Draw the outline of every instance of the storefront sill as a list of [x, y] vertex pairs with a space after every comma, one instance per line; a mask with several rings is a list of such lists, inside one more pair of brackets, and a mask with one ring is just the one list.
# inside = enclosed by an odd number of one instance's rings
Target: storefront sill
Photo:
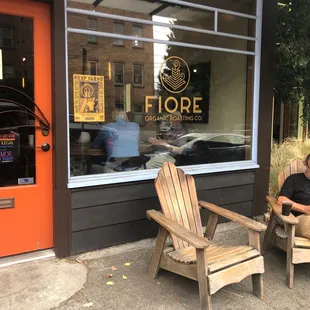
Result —
[[[113, 174], [103, 174], [73, 177], [69, 179], [68, 186], [69, 189], [88, 187], [104, 185], [124, 183], [142, 181], [156, 179], [159, 169], [152, 169], [150, 170], [137, 170], [134, 172], [120, 172]], [[258, 169], [259, 165], [252, 161], [244, 161], [242, 162], [231, 162], [216, 164], [201, 165], [189, 166], [183, 166], [182, 169], [185, 173], [193, 175], [215, 173], [220, 173], [236, 171], [245, 170], [249, 170]]]

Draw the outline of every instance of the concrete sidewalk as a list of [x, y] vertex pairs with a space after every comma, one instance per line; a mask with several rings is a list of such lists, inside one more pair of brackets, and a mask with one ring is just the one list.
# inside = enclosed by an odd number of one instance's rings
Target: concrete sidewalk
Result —
[[[147, 272], [154, 240], [146, 240], [138, 242], [84, 254], [65, 260], [57, 260], [53, 259], [0, 269], [0, 310], [36, 310], [53, 309], [57, 310], [94, 309], [109, 309], [113, 310], [126, 309], [161, 309], [166, 310], [199, 309], [198, 285], [196, 282], [168, 272], [160, 271], [158, 279], [154, 280], [149, 277]], [[285, 253], [274, 249], [265, 255], [265, 300], [261, 301], [252, 294], [251, 277], [247, 278], [240, 283], [227, 286], [212, 296], [213, 309], [218, 310], [240, 309], [245, 310], [258, 309], [310, 309], [310, 268], [309, 264], [295, 266], [295, 281], [293, 290], [288, 289], [285, 282]], [[216, 238], [227, 241], [232, 244], [244, 243], [247, 239], [247, 232], [241, 228], [236, 228], [228, 231], [217, 233]], [[111, 266], [115, 266], [118, 270], [112, 270]], [[108, 274], [114, 275], [107, 279]], [[106, 285], [110, 281], [112, 285]], [[129, 267], [124, 265], [130, 263]]]

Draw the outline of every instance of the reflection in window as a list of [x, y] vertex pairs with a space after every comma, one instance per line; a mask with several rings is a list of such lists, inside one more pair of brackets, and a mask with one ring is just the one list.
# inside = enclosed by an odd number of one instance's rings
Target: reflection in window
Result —
[[133, 64], [133, 84], [136, 86], [143, 86], [143, 65], [139, 65], [135, 64], [134, 66]]
[[[133, 25], [132, 28], [132, 35], [138, 37], [138, 38], [143, 36], [143, 27], [139, 25]], [[142, 42], [137, 39], [133, 41], [133, 46], [136, 47], [143, 47], [143, 42]]]
[[[125, 33], [125, 27], [123, 23], [114, 22], [113, 25], [113, 33], [121, 35], [124, 35]], [[121, 39], [114, 39], [113, 44], [116, 45], [124, 45], [124, 41]]]
[[[97, 29], [97, 19], [93, 18], [88, 18], [87, 23], [88, 21], [88, 29], [91, 30], [96, 31]], [[97, 43], [98, 41], [98, 37], [94, 35], [88, 35], [88, 42], [91, 43]]]
[[0, 47], [7, 47], [12, 48], [13, 46], [13, 29], [4, 28], [0, 28]]
[[144, 111], [144, 105], [142, 104], [133, 104], [133, 112], [138, 112], [143, 113]]
[[124, 85], [124, 64], [118, 63], [114, 63], [114, 84], [117, 85]]
[[96, 61], [89, 61], [90, 73], [90, 75], [98, 75], [98, 62]]
[[115, 105], [115, 108], [120, 111], [125, 111], [125, 105], [126, 104], [117, 102]]
[[9, 78], [7, 79], [12, 78], [15, 76], [15, 69], [13, 65], [3, 65], [3, 75], [4, 79]]

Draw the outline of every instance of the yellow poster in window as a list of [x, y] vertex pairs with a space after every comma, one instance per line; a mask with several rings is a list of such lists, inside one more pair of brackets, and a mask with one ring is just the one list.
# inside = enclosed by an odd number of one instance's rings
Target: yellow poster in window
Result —
[[74, 122], [105, 122], [105, 114], [104, 91], [104, 76], [99, 76], [85, 75], [73, 74], [73, 88], [74, 110]]

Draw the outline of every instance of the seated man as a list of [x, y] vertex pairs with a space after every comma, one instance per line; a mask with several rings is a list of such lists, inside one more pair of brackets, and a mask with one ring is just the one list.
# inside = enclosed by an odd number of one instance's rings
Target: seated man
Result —
[[283, 203], [284, 201], [292, 203], [292, 214], [299, 215], [303, 213], [310, 214], [310, 153], [305, 160], [305, 172], [303, 173], [293, 174], [288, 177], [285, 181], [283, 185], [279, 194], [278, 201], [279, 203]]

